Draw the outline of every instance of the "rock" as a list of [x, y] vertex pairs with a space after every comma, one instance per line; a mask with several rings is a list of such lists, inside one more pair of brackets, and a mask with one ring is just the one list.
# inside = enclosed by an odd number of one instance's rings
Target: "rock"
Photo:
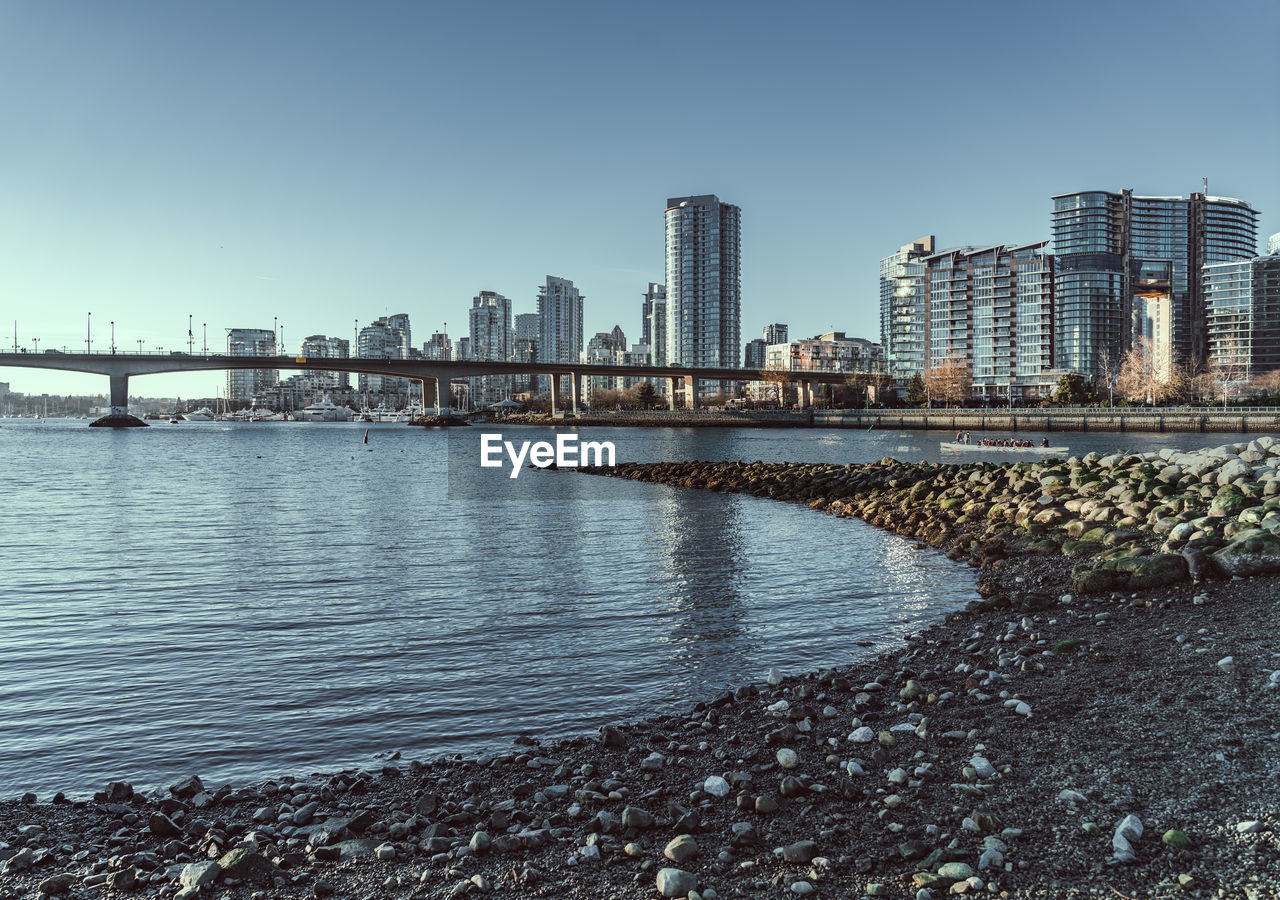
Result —
[[192, 775], [177, 782], [169, 787], [169, 791], [176, 797], [184, 799], [192, 796], [203, 791], [204, 787], [201, 779], [197, 775]]
[[862, 726], [857, 728], [850, 734], [848, 739], [853, 743], [870, 743], [875, 740], [875, 732], [870, 727]]
[[1078, 805], [1083, 804], [1088, 801], [1083, 795], [1073, 790], [1067, 789], [1063, 789], [1057, 796], [1058, 800]]
[[791, 884], [790, 887], [791, 892], [798, 895], [806, 895], [814, 892], [814, 886], [808, 881], [801, 880]]
[[1261, 822], [1257, 820], [1246, 820], [1236, 824], [1235, 829], [1238, 834], [1251, 834], [1260, 832], [1263, 826]]
[[970, 760], [969, 764], [980, 778], [987, 779], [994, 777], [997, 773], [995, 768], [985, 757], [979, 756], [975, 756]]
[[221, 875], [222, 869], [218, 862], [213, 860], [206, 860], [188, 864], [184, 866], [179, 876], [179, 882], [182, 888], [192, 888], [199, 889], [210, 884]]
[[39, 883], [38, 888], [39, 893], [44, 896], [60, 895], [70, 892], [77, 882], [75, 876], [69, 873], [61, 873], [44, 879]]
[[757, 839], [757, 834], [753, 824], [749, 822], [738, 822], [731, 825], [731, 829], [733, 836], [733, 843], [736, 845], [750, 845], [755, 843]]
[[923, 693], [923, 689], [919, 682], [913, 679], [909, 679], [900, 692], [900, 698], [904, 701], [908, 702], [915, 699]]
[[676, 898], [687, 897], [690, 892], [695, 890], [697, 885], [697, 878], [694, 874], [674, 868], [661, 868], [657, 874], [656, 885], [661, 896], [668, 898]]
[[379, 845], [377, 841], [365, 838], [345, 840], [333, 845], [339, 852], [341, 859], [345, 860], [372, 852]]
[[778, 807], [777, 801], [773, 797], [766, 795], [756, 796], [754, 803], [754, 808], [757, 813], [765, 814], [769, 814], [777, 811]]
[[1140, 564], [1130, 572], [1128, 587], [1133, 590], [1142, 590], [1162, 587], [1183, 582], [1189, 579], [1188, 562], [1183, 556], [1174, 554], [1161, 554], [1143, 558]]
[[783, 848], [783, 859], [788, 862], [797, 863], [809, 863], [813, 858], [816, 852], [816, 843], [811, 840], [802, 840]]
[[693, 836], [682, 834], [671, 840], [666, 846], [663, 854], [667, 859], [677, 863], [682, 863], [697, 853], [697, 846]]
[[626, 737], [620, 730], [613, 726], [603, 726], [601, 729], [601, 743], [607, 747], [626, 748], [629, 743]]
[[1233, 656], [1228, 656], [1221, 659], [1217, 662], [1217, 667], [1226, 674], [1232, 674], [1236, 669], [1234, 658]]
[[374, 848], [374, 854], [377, 859], [385, 861], [395, 859], [397, 855], [395, 847], [392, 844], [383, 842]]
[[1162, 839], [1163, 843], [1175, 849], [1185, 849], [1191, 844], [1186, 834], [1179, 830], [1175, 829], [1170, 829], [1163, 834]]
[[117, 781], [113, 781], [108, 783], [103, 793], [105, 801], [111, 803], [123, 803], [132, 799], [134, 793], [131, 785], [125, 782]]
[[136, 885], [138, 880], [136, 870], [130, 867], [110, 873], [107, 880], [107, 885], [111, 890], [123, 892], [132, 890]]
[[653, 826], [655, 822], [654, 818], [651, 814], [644, 810], [639, 808], [629, 806], [624, 808], [621, 818], [621, 822], [624, 827], [640, 829], [649, 828]]
[[1187, 564], [1189, 574], [1192, 580], [1197, 583], [1213, 575], [1214, 567], [1209, 555], [1202, 550], [1195, 548], [1186, 548], [1181, 551], [1181, 555]]
[[1248, 576], [1280, 572], [1280, 535], [1265, 533], [1237, 540], [1211, 555], [1214, 564], [1228, 574], [1235, 576]]
[[717, 775], [707, 777], [702, 786], [702, 790], [714, 797], [721, 798], [727, 796], [730, 791], [730, 786], [726, 779]]
[[1112, 839], [1113, 857], [1120, 862], [1132, 862], [1137, 858], [1132, 845], [1141, 838], [1143, 831], [1143, 825], [1140, 819], [1135, 815], [1129, 814], [1119, 821]]
[[148, 818], [148, 828], [154, 836], [161, 840], [177, 840], [183, 838], [185, 832], [163, 813], [155, 812]]
[[938, 869], [937, 873], [943, 880], [962, 881], [974, 876], [974, 870], [967, 864], [959, 862], [950, 862], [942, 864]]
[[232, 850], [220, 858], [217, 863], [224, 877], [255, 885], [272, 886], [276, 875], [281, 874], [281, 870], [262, 854], [247, 848], [240, 847]]
[[767, 673], [767, 683], [771, 686], [777, 686], [781, 684], [783, 677], [777, 668], [770, 668]]
[[1, 871], [5, 874], [9, 874], [30, 869], [34, 861], [34, 855], [29, 848], [22, 848], [16, 852], [13, 856], [6, 860]]
[[306, 804], [297, 809], [293, 814], [291, 818], [293, 824], [300, 827], [308, 825], [312, 820], [319, 807], [319, 803], [314, 801]]
[[783, 748], [777, 751], [776, 758], [780, 767], [788, 770], [793, 769], [798, 765], [799, 761], [798, 755], [795, 751], [788, 748]]
[[489, 834], [483, 831], [477, 831], [473, 835], [468, 845], [471, 851], [476, 854], [483, 854], [489, 850], [492, 842]]

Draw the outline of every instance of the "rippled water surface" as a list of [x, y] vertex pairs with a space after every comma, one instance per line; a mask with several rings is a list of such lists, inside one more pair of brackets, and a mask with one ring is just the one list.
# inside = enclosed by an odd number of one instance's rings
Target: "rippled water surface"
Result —
[[[547, 472], [522, 473], [521, 486], [537, 482], [540, 501], [512, 501], [488, 485], [479, 498], [446, 489], [446, 433], [375, 425], [365, 446], [363, 425], [187, 423], [116, 432], [85, 428], [85, 421], [0, 421], [0, 612], [0, 794], [91, 791], [114, 777], [154, 786], [192, 772], [216, 782], [333, 770], [394, 750], [420, 757], [505, 744], [519, 734], [555, 735], [580, 731], [760, 677], [769, 666], [797, 670], [845, 662], [972, 597], [971, 570], [856, 521], [828, 518], [801, 507], [759, 499]], [[939, 434], [914, 432], [594, 428], [590, 438], [615, 441], [620, 459], [714, 459], [836, 461], [937, 458]], [[1054, 435], [1080, 450], [1227, 442], [1231, 436]], [[508, 437], [543, 439], [549, 431], [509, 429]]]

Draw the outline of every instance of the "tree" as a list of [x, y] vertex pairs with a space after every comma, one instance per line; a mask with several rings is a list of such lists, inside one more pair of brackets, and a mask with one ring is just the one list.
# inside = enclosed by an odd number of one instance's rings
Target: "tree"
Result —
[[918, 407], [923, 407], [927, 401], [927, 393], [925, 381], [921, 373], [918, 372], [913, 375], [908, 384], [906, 401], [909, 406]]
[[1227, 408], [1231, 389], [1238, 384], [1247, 383], [1249, 376], [1250, 362], [1248, 353], [1235, 338], [1227, 338], [1221, 342], [1216, 354], [1211, 356], [1209, 368], [1213, 381], [1222, 388], [1223, 406]]
[[1151, 403], [1164, 399], [1172, 390], [1170, 379], [1159, 364], [1154, 341], [1141, 335], [1123, 357], [1117, 379], [1117, 389], [1126, 399]]
[[642, 381], [637, 386], [635, 392], [635, 399], [638, 406], [642, 409], [649, 409], [656, 405], [658, 399], [657, 392], [651, 381]]
[[1107, 390], [1108, 405], [1114, 407], [1114, 394], [1120, 371], [1120, 367], [1115, 347], [1103, 351], [1099, 351], [1097, 363], [1098, 379], [1100, 386]]
[[786, 408], [786, 398], [787, 388], [790, 382], [789, 376], [786, 370], [774, 368], [766, 368], [761, 374], [763, 381], [776, 387], [779, 406]]
[[1083, 376], [1077, 373], [1069, 373], [1059, 377], [1053, 393], [1050, 398], [1051, 402], [1071, 406], [1081, 405], [1089, 401], [1092, 397]]
[[953, 403], [961, 403], [970, 395], [973, 381], [971, 368], [968, 363], [961, 360], [952, 352], [936, 366], [928, 368], [924, 375], [925, 386], [930, 398], [939, 397], [949, 406]]

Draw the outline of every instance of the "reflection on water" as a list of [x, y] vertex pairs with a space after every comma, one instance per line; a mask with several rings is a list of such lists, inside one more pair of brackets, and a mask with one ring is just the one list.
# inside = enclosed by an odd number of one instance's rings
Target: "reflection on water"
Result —
[[[857, 521], [819, 515], [801, 505], [563, 473], [531, 472], [519, 479], [532, 493], [513, 502], [498, 483], [467, 484], [467, 468], [452, 471], [444, 433], [375, 425], [366, 447], [361, 426], [291, 424], [174, 426], [111, 433], [71, 422], [38, 426], [6, 420], [0, 431], [0, 492], [5, 504], [0, 551], [0, 793], [88, 791], [117, 776], [156, 785], [195, 771], [215, 782], [367, 765], [373, 753], [397, 749], [418, 757], [508, 743], [517, 733], [563, 734], [710, 694], [760, 676], [770, 665], [793, 671], [847, 662], [866, 640], [883, 646], [920, 622], [972, 597], [972, 573], [964, 567]], [[935, 459], [942, 433], [599, 428], [590, 436], [615, 441], [620, 459], [789, 460], [846, 463], [882, 458]], [[1053, 435], [1074, 452], [1201, 446], [1231, 441], [1231, 435]], [[458, 475], [471, 499], [450, 498]], [[541, 440], [545, 429], [514, 429]]]

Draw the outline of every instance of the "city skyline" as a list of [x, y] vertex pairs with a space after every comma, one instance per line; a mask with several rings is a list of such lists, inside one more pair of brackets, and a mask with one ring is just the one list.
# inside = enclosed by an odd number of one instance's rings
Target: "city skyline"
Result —
[[[367, 10], [238, 4], [205, 8], [130, 3], [11, 4], [0, 7], [0, 90], [12, 125], [0, 159], [11, 176], [0, 213], [6, 264], [0, 272], [4, 330], [18, 320], [20, 345], [82, 349], [88, 311], [99, 347], [115, 320], [117, 345], [186, 349], [187, 315], [221, 341], [225, 329], [284, 326], [286, 348], [308, 335], [350, 336], [353, 324], [404, 311], [424, 330], [466, 335], [464, 310], [481, 289], [511, 297], [517, 311], [532, 310], [537, 284], [550, 272], [572, 279], [586, 297], [585, 334], [620, 326], [641, 335], [636, 295], [663, 278], [661, 198], [711, 192], [743, 208], [741, 327], [744, 339], [781, 317], [800, 335], [839, 330], [870, 339], [878, 334], [877, 262], [923, 233], [977, 245], [1045, 240], [1054, 195], [1126, 185], [1139, 194], [1194, 193], [1207, 175], [1210, 194], [1245, 198], [1261, 211], [1260, 235], [1280, 232], [1280, 176], [1272, 162], [1280, 125], [1265, 115], [1280, 90], [1279, 12], [1263, 2], [1222, 8], [1207, 22], [1196, 4], [1075, 5], [1048, 30], [1011, 3], [1006, 19], [938, 5], [913, 10], [817, 4], [787, 18], [768, 6], [710, 4], [683, 11], [672, 33], [673, 4], [591, 11], [578, 5], [467, 7], [386, 5]], [[1101, 32], [1140, 34], [1147, 45], [1199, 46], [1136, 105], [1123, 84], [1146, 84], [1151, 62], [1141, 54], [1079, 55]], [[679, 102], [684, 47], [711, 45], [722, 88], [711, 108]], [[1019, 126], [990, 141], [988, 117], [973, 117], [963, 100], [994, 89]], [[16, 389], [91, 392], [92, 377], [5, 371]], [[932, 101], [928, 133], [880, 128], [889, 107]], [[209, 394], [209, 378], [155, 376], [154, 394]], [[549, 117], [561, 117], [573, 140], [532, 141]], [[1170, 140], [1156, 140], [1140, 120], [1184, 123]], [[545, 40], [576, 47], [566, 58], [547, 58], [535, 49]], [[875, 34], [910, 34], [904, 48]]]

